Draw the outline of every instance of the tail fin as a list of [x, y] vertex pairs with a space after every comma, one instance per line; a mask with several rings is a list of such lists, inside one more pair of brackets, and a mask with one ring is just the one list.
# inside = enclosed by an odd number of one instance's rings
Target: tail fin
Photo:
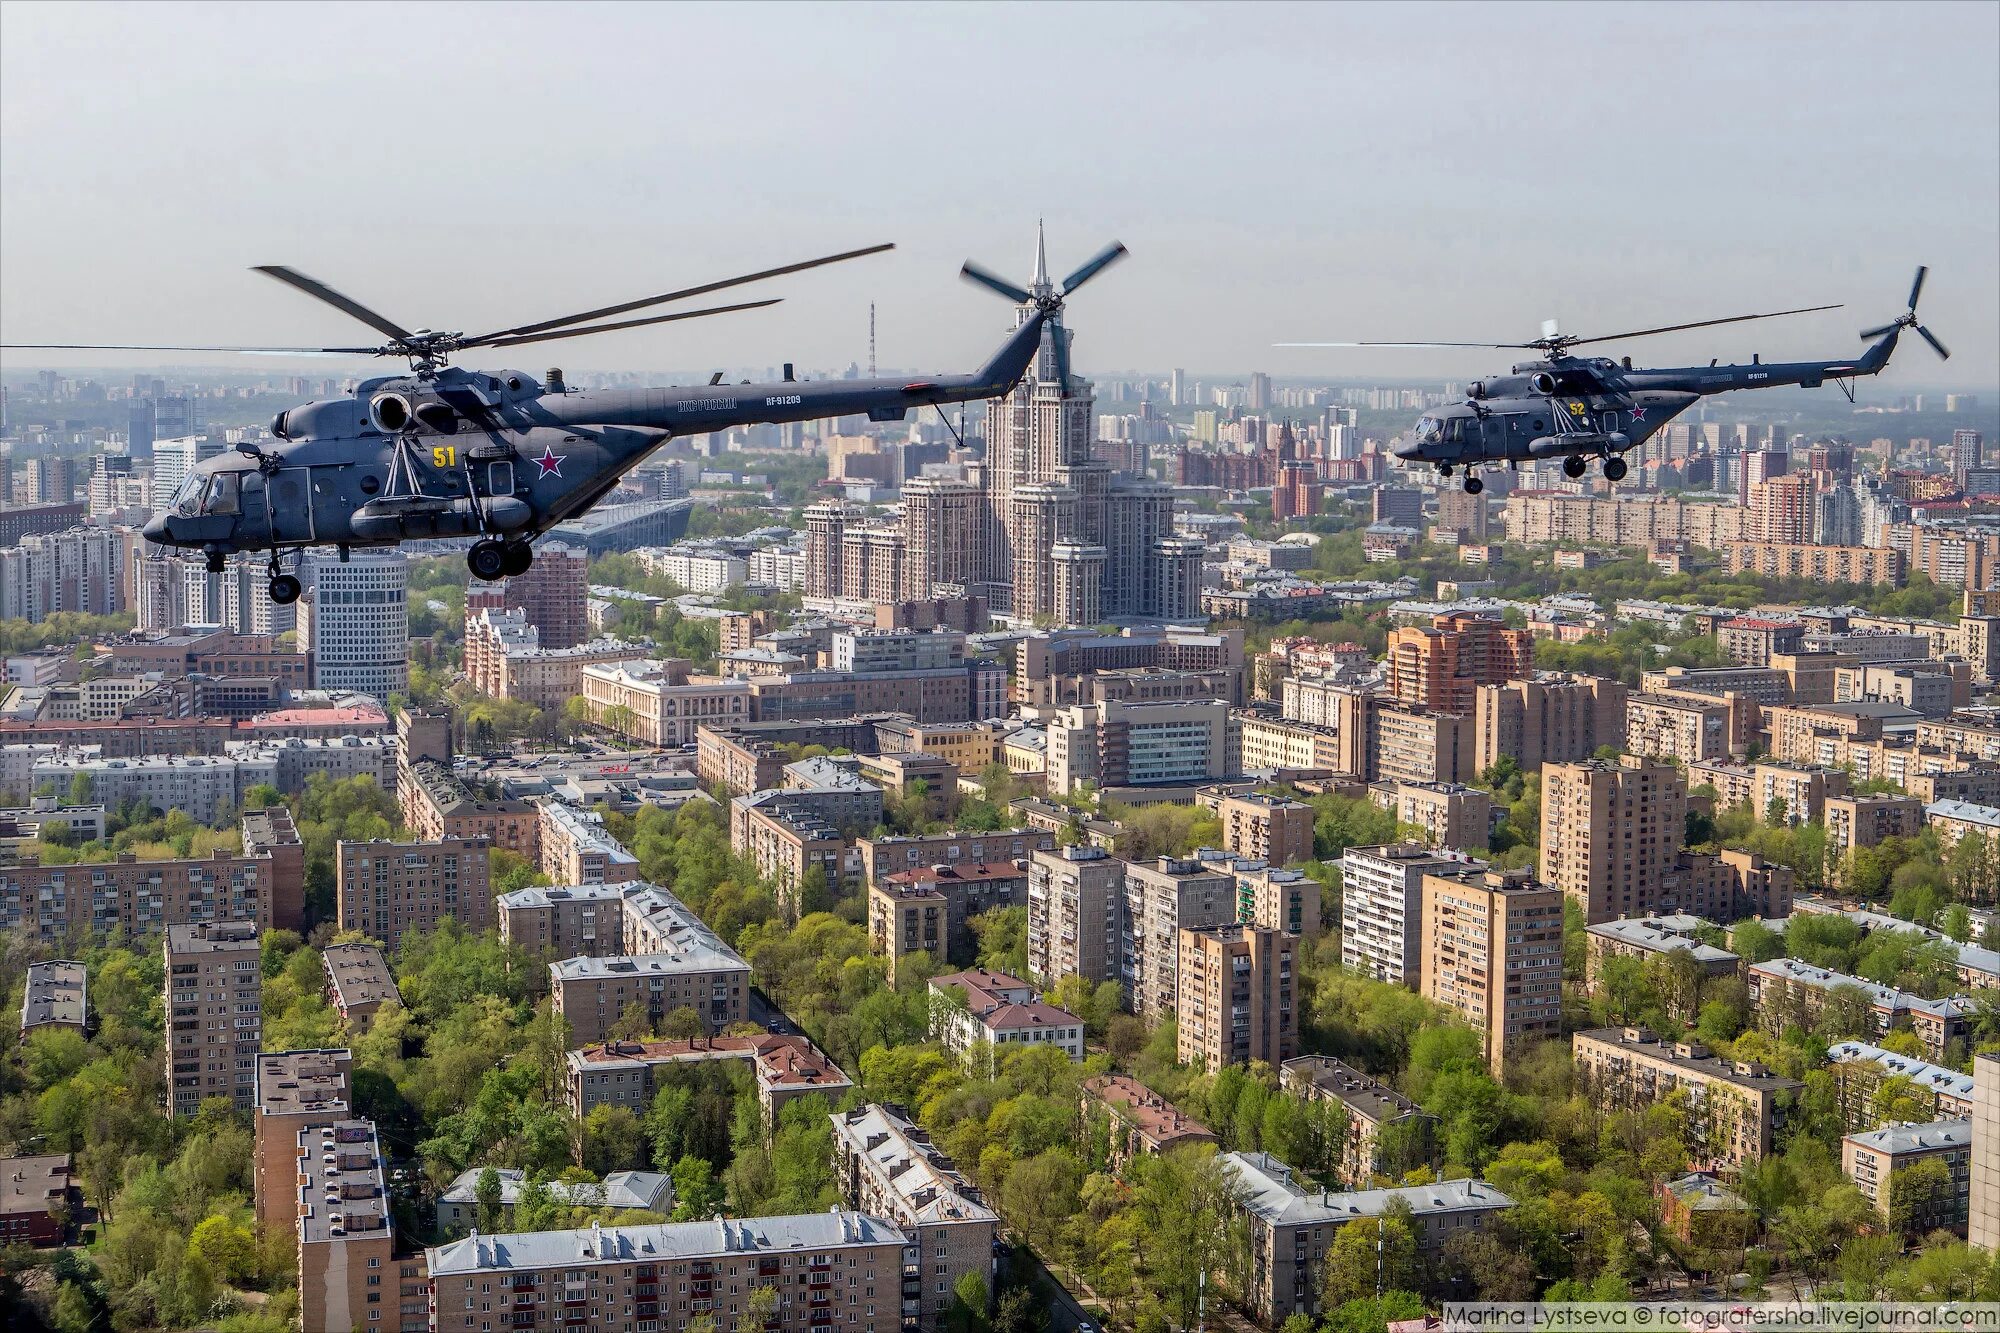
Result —
[[1885, 368], [1897, 344], [1901, 330], [1900, 326], [1891, 326], [1887, 333], [1878, 341], [1870, 346], [1856, 365], [1856, 373], [1864, 375], [1878, 374]]
[[1039, 349], [1047, 312], [1038, 308], [976, 374], [977, 383], [991, 387], [995, 395], [1011, 390], [1024, 374]]

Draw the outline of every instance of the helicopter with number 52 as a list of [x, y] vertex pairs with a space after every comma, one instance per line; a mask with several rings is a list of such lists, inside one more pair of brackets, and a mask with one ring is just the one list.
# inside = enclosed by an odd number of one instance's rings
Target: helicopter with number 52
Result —
[[1289, 347], [1422, 347], [1523, 349], [1541, 352], [1543, 359], [1515, 365], [1508, 374], [1471, 383], [1465, 404], [1428, 412], [1417, 423], [1412, 435], [1393, 451], [1397, 459], [1433, 465], [1441, 477], [1463, 469], [1463, 490], [1476, 495], [1485, 487], [1476, 469], [1482, 465], [1561, 457], [1566, 477], [1582, 478], [1592, 457], [1601, 459], [1604, 478], [1615, 483], [1628, 474], [1623, 454], [1662, 429], [1671, 419], [1703, 397], [1732, 391], [1794, 385], [1813, 388], [1833, 379], [1853, 401], [1853, 379], [1882, 372], [1904, 329], [1914, 329], [1942, 358], [1950, 357], [1944, 345], [1916, 320], [1916, 308], [1928, 269], [1917, 269], [1906, 312], [1890, 323], [1860, 334], [1874, 343], [1856, 359], [1737, 365], [1658, 369], [1633, 368], [1631, 360], [1571, 356], [1574, 346], [1840, 308], [1835, 305], [1729, 317], [1588, 338], [1558, 333], [1553, 320], [1545, 324], [1542, 338], [1517, 344], [1407, 342], [1285, 343]]
[[723, 384], [719, 372], [706, 386], [576, 391], [553, 369], [543, 381], [519, 370], [474, 371], [447, 364], [452, 353], [507, 348], [775, 305], [771, 298], [619, 321], [621, 314], [892, 249], [878, 245], [480, 335], [407, 329], [310, 277], [280, 265], [257, 269], [346, 313], [389, 339], [380, 346], [329, 348], [159, 347], [133, 345], [12, 344], [8, 347], [398, 356], [409, 359], [409, 374], [366, 379], [350, 397], [292, 407], [271, 422], [274, 448], [244, 442], [232, 453], [200, 463], [143, 533], [154, 543], [201, 551], [214, 571], [235, 551], [269, 551], [269, 596], [280, 605], [298, 600], [303, 585], [282, 567], [285, 556], [311, 546], [378, 547], [433, 537], [473, 537], [466, 563], [481, 581], [521, 575], [531, 566], [533, 539], [608, 495], [624, 475], [675, 435], [704, 434], [737, 426], [861, 415], [882, 422], [904, 419], [913, 409], [1001, 396], [1013, 388], [1048, 336], [1064, 341], [1061, 314], [1067, 296], [1128, 252], [1114, 242], [1056, 286], [1040, 279], [1031, 293], [968, 263], [963, 276], [1033, 308], [988, 362], [975, 372], [926, 379], [794, 380], [788, 365], [782, 382]]

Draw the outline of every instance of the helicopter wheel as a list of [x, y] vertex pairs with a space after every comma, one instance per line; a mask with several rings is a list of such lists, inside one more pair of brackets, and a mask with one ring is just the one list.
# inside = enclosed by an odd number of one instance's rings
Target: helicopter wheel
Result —
[[509, 578], [519, 577], [527, 573], [533, 563], [533, 550], [527, 541], [511, 541], [504, 544], [503, 574]]
[[1484, 486], [1483, 480], [1477, 475], [1469, 472], [1464, 478], [1462, 484], [1464, 492], [1470, 495], [1478, 495], [1483, 492]]
[[289, 605], [296, 602], [302, 594], [302, 584], [298, 578], [289, 574], [279, 573], [272, 577], [269, 586], [269, 598], [274, 605]]
[[1438, 475], [1443, 478], [1449, 478], [1453, 473], [1453, 466], [1448, 463], [1441, 463], [1436, 465]]
[[206, 555], [205, 568], [208, 573], [223, 573], [225, 566], [226, 556], [221, 550], [209, 550]]
[[507, 563], [506, 548], [501, 542], [489, 539], [484, 539], [475, 543], [468, 552], [466, 558], [469, 571], [478, 580], [490, 582], [504, 577]]
[[1603, 466], [1603, 474], [1606, 479], [1613, 482], [1621, 480], [1628, 474], [1628, 465], [1622, 458], [1612, 457], [1606, 459]]
[[1587, 469], [1587, 461], [1580, 455], [1571, 455], [1564, 458], [1562, 468], [1565, 476], [1573, 480], [1582, 478]]

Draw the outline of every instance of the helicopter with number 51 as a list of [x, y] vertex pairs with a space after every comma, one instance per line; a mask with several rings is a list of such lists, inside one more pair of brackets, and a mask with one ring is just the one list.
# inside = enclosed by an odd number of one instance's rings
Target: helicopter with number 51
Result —
[[1854, 378], [1878, 374], [1885, 368], [1903, 330], [1912, 328], [1944, 359], [1950, 352], [1915, 316], [1928, 269], [1918, 267], [1905, 313], [1890, 323], [1862, 332], [1861, 338], [1877, 340], [1857, 359], [1771, 363], [1756, 358], [1749, 364], [1660, 369], [1634, 368], [1630, 358], [1575, 357], [1571, 348], [1677, 331], [1841, 308], [1833, 305], [1729, 317], [1587, 338], [1559, 333], [1553, 320], [1545, 324], [1542, 338], [1515, 344], [1411, 342], [1283, 343], [1287, 347], [1499, 348], [1539, 351], [1542, 359], [1513, 366], [1508, 374], [1471, 383], [1465, 403], [1424, 414], [1407, 440], [1392, 451], [1399, 460], [1431, 464], [1443, 478], [1462, 468], [1464, 491], [1476, 495], [1484, 489], [1479, 466], [1560, 457], [1566, 477], [1582, 478], [1592, 458], [1601, 459], [1604, 478], [1615, 483], [1627, 475], [1628, 465], [1622, 455], [1662, 429], [1674, 417], [1704, 396], [1740, 390], [1790, 386], [1817, 387], [1833, 379], [1852, 401]]

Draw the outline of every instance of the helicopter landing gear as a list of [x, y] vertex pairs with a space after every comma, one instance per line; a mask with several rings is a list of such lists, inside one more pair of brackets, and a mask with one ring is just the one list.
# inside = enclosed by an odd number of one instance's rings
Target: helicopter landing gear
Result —
[[1453, 473], [1453, 466], [1448, 463], [1440, 463], [1436, 465], [1437, 474], [1442, 478], [1449, 478]]
[[466, 560], [469, 571], [478, 580], [492, 582], [505, 576], [507, 561], [506, 547], [499, 540], [483, 539], [474, 544], [467, 553]]
[[1613, 456], [1606, 459], [1603, 465], [1603, 475], [1609, 481], [1615, 482], [1623, 479], [1628, 474], [1628, 465], [1622, 458]]
[[1463, 479], [1462, 485], [1464, 492], [1470, 495], [1478, 495], [1483, 492], [1484, 486], [1483, 480], [1476, 474], [1468, 472]]
[[1570, 479], [1575, 480], [1583, 477], [1587, 469], [1587, 461], [1582, 455], [1571, 455], [1564, 458], [1562, 464], [1562, 469], [1565, 476]]
[[208, 573], [216, 574], [224, 572], [226, 558], [225, 553], [218, 549], [211, 549], [206, 553], [205, 568]]
[[271, 602], [275, 605], [289, 605], [296, 602], [302, 594], [302, 583], [297, 577], [289, 574], [279, 573], [271, 578], [268, 590]]
[[533, 550], [527, 541], [511, 541], [504, 544], [504, 550], [502, 571], [505, 577], [512, 578], [519, 577], [527, 573], [533, 563]]

